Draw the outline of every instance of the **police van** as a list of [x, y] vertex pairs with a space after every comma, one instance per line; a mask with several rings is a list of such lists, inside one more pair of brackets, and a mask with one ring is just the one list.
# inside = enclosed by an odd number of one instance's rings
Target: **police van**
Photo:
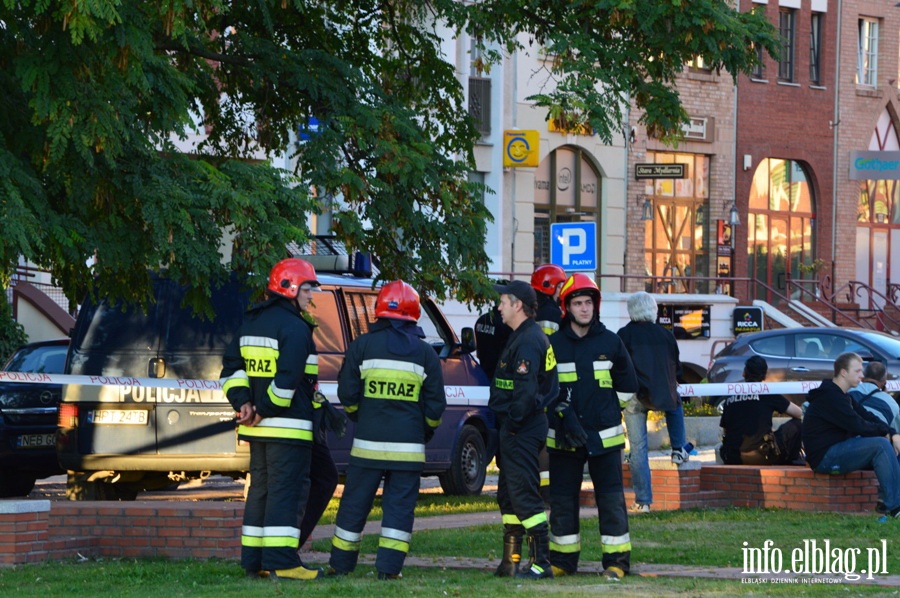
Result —
[[[67, 496], [72, 500], [134, 499], [139, 491], [216, 474], [242, 477], [249, 468], [249, 446], [238, 441], [233, 411], [218, 385], [224, 350], [238, 326], [249, 303], [249, 294], [235, 281], [213, 291], [214, 318], [202, 319], [181, 305], [186, 289], [165, 278], [154, 279], [155, 300], [145, 313], [138, 307], [122, 307], [106, 301], [85, 301], [72, 332], [66, 374], [91, 376], [93, 384], [63, 386], [56, 448], [61, 466], [68, 471]], [[441, 359], [448, 407], [434, 438], [427, 445], [424, 475], [437, 476], [446, 495], [475, 495], [480, 494], [496, 444], [493, 415], [488, 408], [489, 380], [472, 355], [475, 340], [471, 329], [464, 329], [460, 340], [437, 305], [429, 298], [423, 297], [419, 325]], [[336, 379], [347, 346], [375, 322], [374, 307], [377, 294], [371, 279], [319, 274], [322, 285], [309, 309], [317, 324], [314, 335], [319, 355], [319, 386], [332, 403], [338, 404]], [[340, 473], [346, 471], [353, 434], [352, 422], [344, 439], [330, 436], [328, 442]]]

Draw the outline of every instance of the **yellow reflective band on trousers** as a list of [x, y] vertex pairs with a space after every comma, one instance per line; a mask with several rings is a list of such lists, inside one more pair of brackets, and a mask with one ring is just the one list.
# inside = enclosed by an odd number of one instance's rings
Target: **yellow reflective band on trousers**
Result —
[[495, 386], [500, 389], [505, 390], [513, 390], [514, 386], [513, 380], [507, 379], [495, 378]]
[[521, 521], [516, 515], [512, 514], [502, 514], [501, 520], [504, 525], [522, 525]]
[[632, 548], [630, 540], [630, 534], [627, 533], [620, 536], [615, 536], [601, 535], [602, 554], [614, 553], [630, 552]]
[[240, 340], [240, 352], [245, 364], [245, 369], [249, 377], [271, 378], [275, 376], [279, 354], [277, 339], [257, 336], [243, 336]]
[[557, 364], [558, 379], [560, 383], [573, 383], [577, 381], [576, 363], [572, 362], [561, 362]]
[[287, 526], [270, 526], [266, 527], [250, 526], [242, 526], [242, 535], [241, 542], [243, 546], [254, 547], [278, 547], [299, 548], [299, 538], [300, 532], [298, 528]]
[[305, 364], [304, 373], [309, 376], [318, 377], [318, 355], [309, 355]]
[[540, 486], [543, 487], [549, 486], [550, 482], [550, 476], [549, 471], [540, 471]]
[[563, 536], [555, 536], [551, 533], [549, 537], [549, 545], [551, 550], [562, 553], [575, 553], [580, 552], [581, 548], [580, 543], [580, 534], [574, 534]]
[[351, 450], [351, 456], [364, 459], [386, 461], [409, 462], [425, 462], [425, 445], [421, 443], [403, 443], [370, 441], [358, 438], [354, 438]]
[[351, 532], [335, 525], [332, 545], [336, 548], [347, 551], [355, 552], [359, 551], [362, 535], [361, 533]]
[[417, 364], [397, 360], [383, 359], [364, 360], [360, 367], [360, 375], [363, 382], [363, 390], [364, 396], [370, 398], [418, 402], [421, 386], [425, 378], [424, 367]]
[[547, 523], [547, 518], [546, 513], [542, 511], [539, 513], [522, 521], [522, 525], [528, 530], [542, 523]]
[[379, 540], [379, 547], [385, 548], [407, 553], [409, 549], [409, 543], [411, 539], [411, 533], [396, 529], [382, 527], [381, 536]]
[[612, 388], [613, 384], [610, 371], [613, 362], [607, 360], [593, 361], [594, 376], [601, 388]]
[[601, 437], [601, 441], [604, 448], [608, 448], [619, 445], [624, 444], [625, 440], [625, 435], [624, 428], [620, 423], [619, 425], [599, 431], [599, 436]]

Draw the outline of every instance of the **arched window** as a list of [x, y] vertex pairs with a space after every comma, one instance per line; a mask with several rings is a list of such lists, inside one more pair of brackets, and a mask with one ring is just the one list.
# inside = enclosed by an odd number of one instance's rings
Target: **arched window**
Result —
[[754, 174], [751, 185], [749, 201], [748, 244], [748, 274], [761, 283], [756, 286], [756, 298], [772, 300], [771, 294], [764, 284], [782, 294], [789, 292], [795, 300], [802, 298], [800, 289], [787, 289], [788, 277], [795, 279], [811, 279], [816, 277], [812, 265], [814, 261], [814, 200], [810, 183], [803, 165], [797, 161], [773, 158], [768, 158], [761, 161]]

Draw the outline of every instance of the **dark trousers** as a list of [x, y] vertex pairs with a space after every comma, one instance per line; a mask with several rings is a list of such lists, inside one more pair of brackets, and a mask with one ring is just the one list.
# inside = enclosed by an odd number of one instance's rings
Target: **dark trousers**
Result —
[[250, 483], [243, 516], [241, 566], [248, 571], [288, 569], [300, 566], [298, 552], [300, 530], [297, 526], [298, 516], [306, 502], [309, 486], [308, 481], [311, 458], [311, 445], [292, 444], [254, 440], [250, 444]]
[[378, 572], [393, 575], [400, 574], [409, 549], [414, 521], [414, 511], [419, 490], [421, 471], [371, 469], [352, 464], [348, 468], [347, 475], [336, 519], [329, 566], [341, 573], [351, 573], [357, 565], [362, 534], [378, 488], [383, 479], [382, 507], [383, 513], [381, 531], [375, 565]]
[[497, 498], [503, 521], [507, 526], [522, 525], [528, 533], [546, 531], [547, 523], [543, 500], [540, 493], [540, 481], [539, 454], [546, 441], [548, 426], [546, 415], [542, 412], [534, 415], [516, 432], [510, 432], [507, 420], [500, 428], [498, 461], [499, 473]]
[[727, 450], [723, 447], [720, 452], [723, 462], [730, 465], [786, 465], [795, 463], [799, 458], [801, 447], [801, 420], [793, 418], [783, 424], [773, 433], [774, 445], [769, 443], [763, 448], [755, 448], [751, 450]]
[[594, 489], [595, 502], [598, 508], [602, 555], [602, 562], [604, 569], [615, 566], [629, 573], [631, 547], [622, 475], [621, 450], [589, 457], [584, 447], [573, 451], [550, 451], [550, 471], [552, 482], [550, 489], [550, 563], [571, 573], [576, 573], [581, 550], [579, 510], [579, 497], [583, 479], [584, 466], [586, 461]]
[[299, 539], [299, 546], [302, 548], [314, 530], [333, 496], [339, 480], [337, 468], [327, 445], [316, 442], [312, 447], [310, 471], [308, 479], [308, 497], [305, 509], [301, 508], [298, 512], [300, 534]]

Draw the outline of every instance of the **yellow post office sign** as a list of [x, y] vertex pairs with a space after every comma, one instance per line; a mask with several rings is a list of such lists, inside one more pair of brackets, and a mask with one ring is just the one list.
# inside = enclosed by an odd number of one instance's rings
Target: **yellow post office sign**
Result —
[[535, 167], [539, 166], [539, 131], [535, 130], [506, 130], [504, 133], [504, 146], [503, 167]]

